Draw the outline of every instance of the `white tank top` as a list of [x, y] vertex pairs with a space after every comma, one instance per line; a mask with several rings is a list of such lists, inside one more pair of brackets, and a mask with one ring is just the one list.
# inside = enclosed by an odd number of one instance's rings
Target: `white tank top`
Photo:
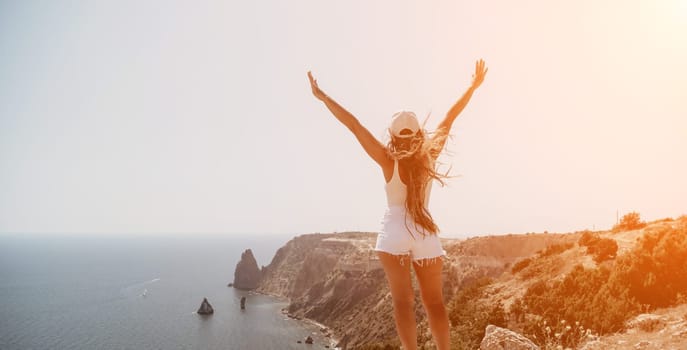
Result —
[[[405, 201], [407, 194], [407, 187], [401, 180], [400, 175], [398, 169], [398, 161], [394, 159], [394, 168], [391, 180], [385, 184], [385, 188], [387, 199], [388, 207], [392, 207], [397, 206], [405, 207]], [[426, 187], [425, 196], [425, 207], [429, 207], [428, 206], [432, 184], [431, 180]]]

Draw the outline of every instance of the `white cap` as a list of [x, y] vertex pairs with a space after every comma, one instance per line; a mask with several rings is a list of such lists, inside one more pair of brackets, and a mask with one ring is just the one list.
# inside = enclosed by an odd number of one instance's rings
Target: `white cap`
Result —
[[[405, 138], [414, 136], [420, 128], [420, 125], [414, 113], [409, 111], [400, 111], [395, 113], [392, 117], [392, 121], [389, 129], [392, 136], [401, 138]], [[411, 134], [401, 134], [401, 130], [408, 129], [411, 131]]]

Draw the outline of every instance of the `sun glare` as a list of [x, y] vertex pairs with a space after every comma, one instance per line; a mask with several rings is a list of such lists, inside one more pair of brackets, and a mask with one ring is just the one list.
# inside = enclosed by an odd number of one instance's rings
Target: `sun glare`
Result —
[[680, 11], [681, 9], [681, 13], [683, 14], [687, 13], [687, 0], [676, 0], [677, 6]]
[[671, 3], [670, 9], [672, 13], [672, 17], [676, 20], [683, 25], [687, 24], [687, 0], [672, 0]]
[[642, 1], [642, 16], [645, 21], [645, 26], [646, 34], [650, 36], [653, 42], [663, 47], [668, 47], [684, 55], [685, 45], [687, 42], [687, 0], [665, 0], [661, 1], [649, 0]]

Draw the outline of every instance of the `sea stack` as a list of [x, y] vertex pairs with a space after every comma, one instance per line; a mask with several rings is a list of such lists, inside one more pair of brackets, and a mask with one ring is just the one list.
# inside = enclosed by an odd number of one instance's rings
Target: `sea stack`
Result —
[[204, 298], [199, 309], [198, 309], [197, 313], [203, 315], [210, 315], [214, 313], [214, 311], [212, 307], [206, 298]]
[[247, 290], [256, 289], [261, 278], [261, 271], [259, 268], [251, 250], [247, 249], [241, 254], [241, 259], [236, 266], [234, 277], [233, 287], [238, 289]]

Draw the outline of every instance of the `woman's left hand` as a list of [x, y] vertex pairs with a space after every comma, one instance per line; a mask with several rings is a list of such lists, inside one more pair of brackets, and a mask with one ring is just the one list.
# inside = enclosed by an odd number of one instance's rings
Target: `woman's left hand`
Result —
[[478, 88], [482, 83], [483, 82], [485, 77], [488, 70], [488, 68], [486, 68], [485, 63], [483, 59], [481, 59], [476, 62], [475, 70], [475, 74], [474, 72], [473, 77], [472, 88], [474, 89]]

